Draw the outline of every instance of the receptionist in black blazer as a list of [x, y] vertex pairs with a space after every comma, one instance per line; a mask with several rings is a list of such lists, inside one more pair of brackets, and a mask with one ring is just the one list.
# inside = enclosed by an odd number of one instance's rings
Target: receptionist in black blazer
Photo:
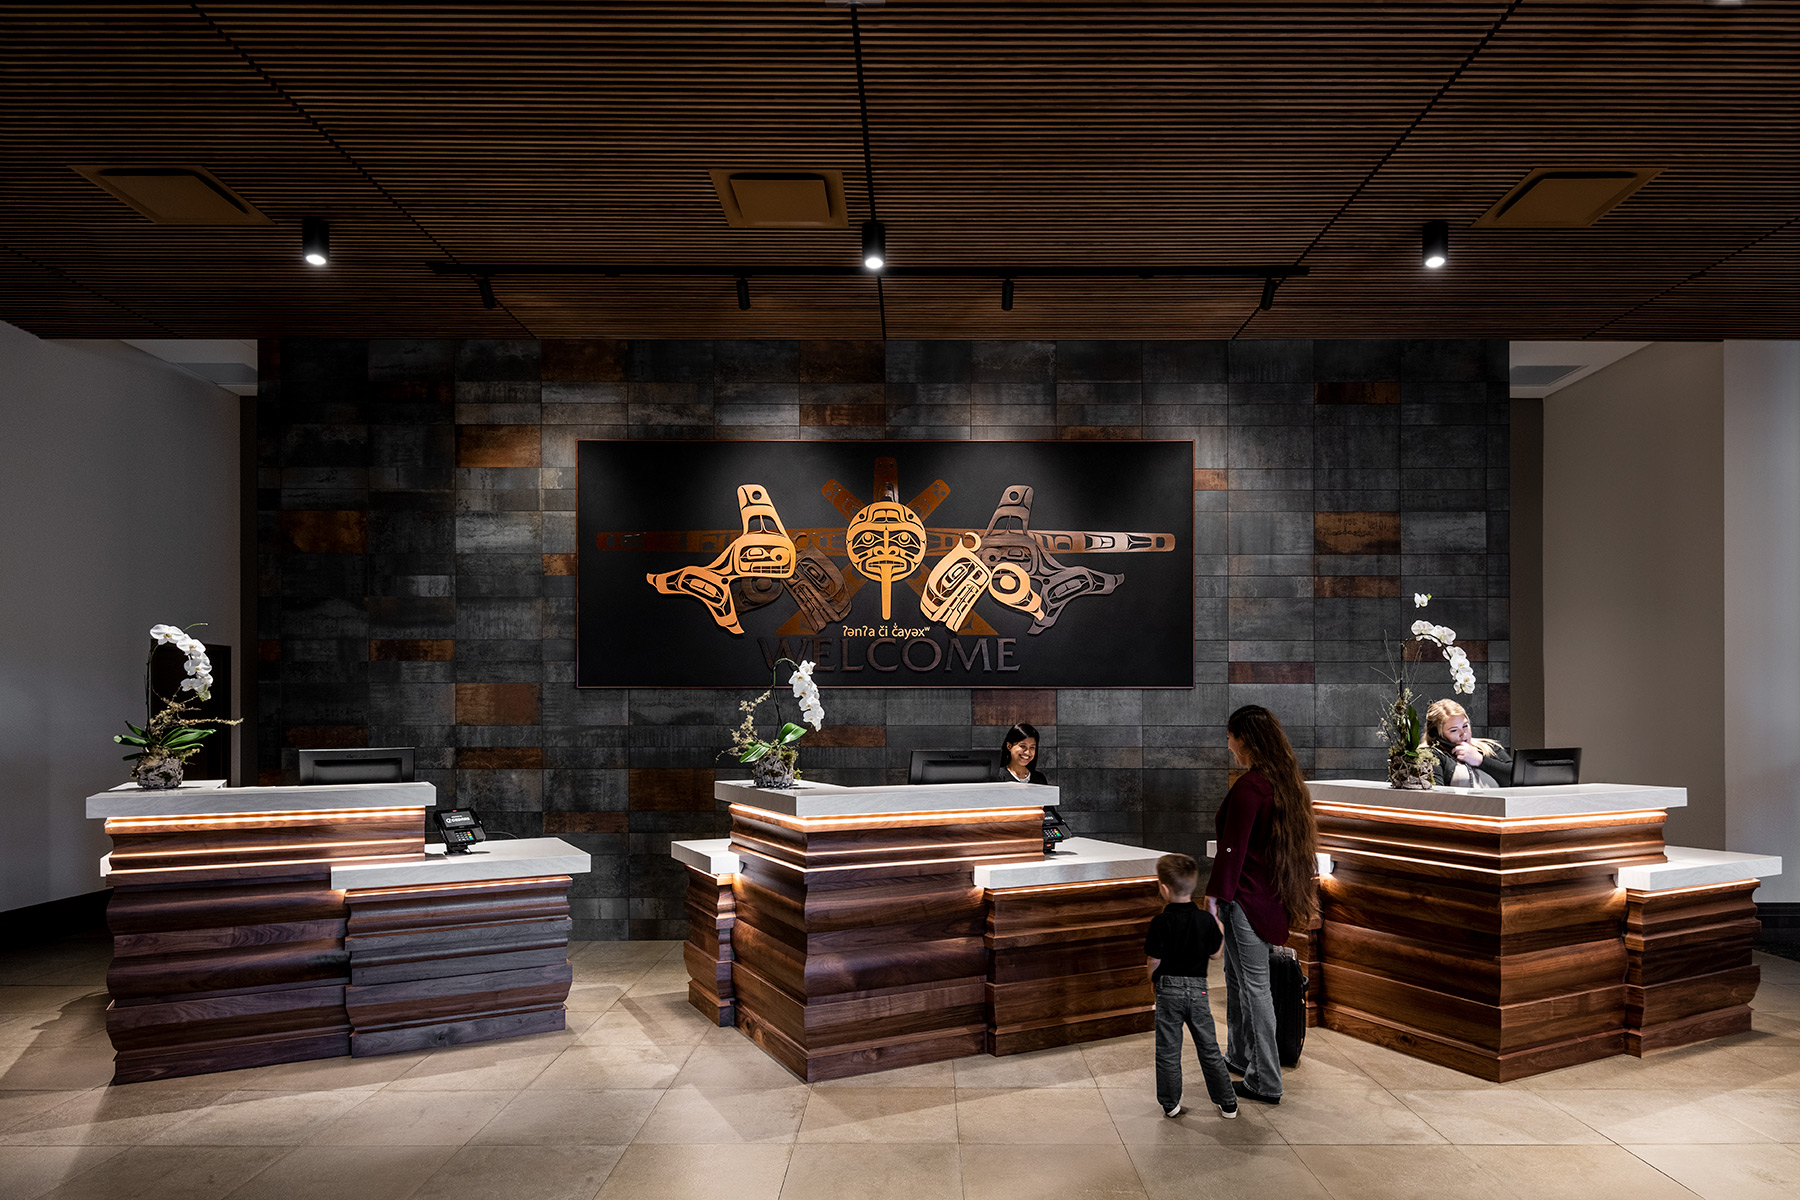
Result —
[[1473, 737], [1471, 724], [1466, 710], [1454, 700], [1440, 699], [1427, 709], [1427, 737], [1435, 758], [1434, 774], [1438, 785], [1480, 788], [1507, 787], [1511, 785], [1512, 759], [1505, 747], [1490, 739]]
[[997, 781], [1048, 785], [1046, 775], [1035, 768], [1039, 738], [1037, 730], [1029, 724], [1020, 723], [1013, 726], [1004, 737], [1002, 748], [1002, 766]]

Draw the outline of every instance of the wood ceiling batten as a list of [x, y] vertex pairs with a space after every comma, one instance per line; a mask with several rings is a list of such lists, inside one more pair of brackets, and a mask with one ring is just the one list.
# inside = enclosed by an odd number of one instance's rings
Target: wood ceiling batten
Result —
[[[889, 280], [883, 288], [892, 337], [1203, 337], [1244, 336], [1789, 337], [1800, 324], [1800, 248], [1788, 223], [1800, 185], [1800, 2], [1616, 4], [1547, 0], [1417, 3], [982, 3], [902, 0], [860, 12], [879, 200], [893, 263], [1304, 262], [1314, 274], [1282, 284], [1271, 312], [1258, 312], [1259, 281], [1029, 281], [1003, 314], [996, 281]], [[424, 263], [530, 261], [855, 264], [868, 201], [848, 16], [818, 1], [398, 6], [339, 3], [15, 4], [0, 8], [0, 110], [6, 119], [5, 240], [41, 267], [0, 255], [0, 318], [47, 336], [514, 336], [571, 337], [868, 337], [880, 314], [868, 280], [753, 279], [751, 310], [736, 309], [732, 279], [499, 279], [491, 312], [468, 280], [433, 277]], [[153, 227], [70, 172], [69, 163], [148, 161], [206, 164], [276, 225], [225, 230]], [[1656, 164], [1666, 170], [1588, 230], [1485, 230], [1471, 226], [1535, 166], [1578, 163]], [[848, 227], [803, 232], [728, 228], [707, 171], [722, 165], [840, 171]], [[1419, 225], [1436, 217], [1452, 224], [1452, 264], [1428, 280], [1417, 266]], [[299, 218], [313, 213], [332, 221], [333, 266], [318, 272], [298, 261]]]

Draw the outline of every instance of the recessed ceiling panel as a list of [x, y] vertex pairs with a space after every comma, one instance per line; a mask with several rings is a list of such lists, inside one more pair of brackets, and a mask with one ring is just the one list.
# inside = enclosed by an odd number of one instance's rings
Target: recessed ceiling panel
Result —
[[168, 165], [105, 165], [101, 166], [77, 166], [73, 169], [153, 222], [160, 224], [197, 226], [266, 225], [272, 222], [203, 167]]

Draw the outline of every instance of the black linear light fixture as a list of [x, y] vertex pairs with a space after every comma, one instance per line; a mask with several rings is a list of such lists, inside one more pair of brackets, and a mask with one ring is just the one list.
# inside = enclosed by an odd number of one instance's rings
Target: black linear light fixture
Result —
[[304, 260], [315, 267], [323, 267], [329, 264], [329, 225], [324, 219], [316, 217], [304, 217], [302, 221], [302, 249]]
[[1014, 282], [1012, 278], [1003, 278], [1001, 293], [1001, 307], [1003, 311], [1012, 311], [1014, 304]]
[[1449, 228], [1447, 222], [1440, 220], [1426, 222], [1422, 231], [1422, 264], [1425, 268], [1436, 270], [1446, 265], [1449, 255]]
[[737, 307], [741, 310], [748, 310], [751, 306], [748, 280], [747, 276], [739, 275], [736, 280], [736, 287]]
[[491, 279], [485, 275], [476, 276], [478, 290], [484, 309], [492, 310], [498, 307], [497, 299], [493, 289]]
[[1279, 285], [1278, 279], [1274, 277], [1269, 277], [1264, 279], [1264, 284], [1259, 302], [1259, 310], [1267, 311], [1272, 309], [1276, 290]]

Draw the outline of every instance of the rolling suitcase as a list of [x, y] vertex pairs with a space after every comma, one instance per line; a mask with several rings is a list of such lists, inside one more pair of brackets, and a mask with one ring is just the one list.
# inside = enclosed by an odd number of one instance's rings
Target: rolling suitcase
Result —
[[1294, 950], [1286, 946], [1272, 947], [1270, 958], [1270, 983], [1276, 1019], [1276, 1040], [1281, 1065], [1286, 1068], [1294, 1067], [1301, 1057], [1306, 1033], [1306, 1007], [1305, 996], [1309, 981], [1299, 962]]

